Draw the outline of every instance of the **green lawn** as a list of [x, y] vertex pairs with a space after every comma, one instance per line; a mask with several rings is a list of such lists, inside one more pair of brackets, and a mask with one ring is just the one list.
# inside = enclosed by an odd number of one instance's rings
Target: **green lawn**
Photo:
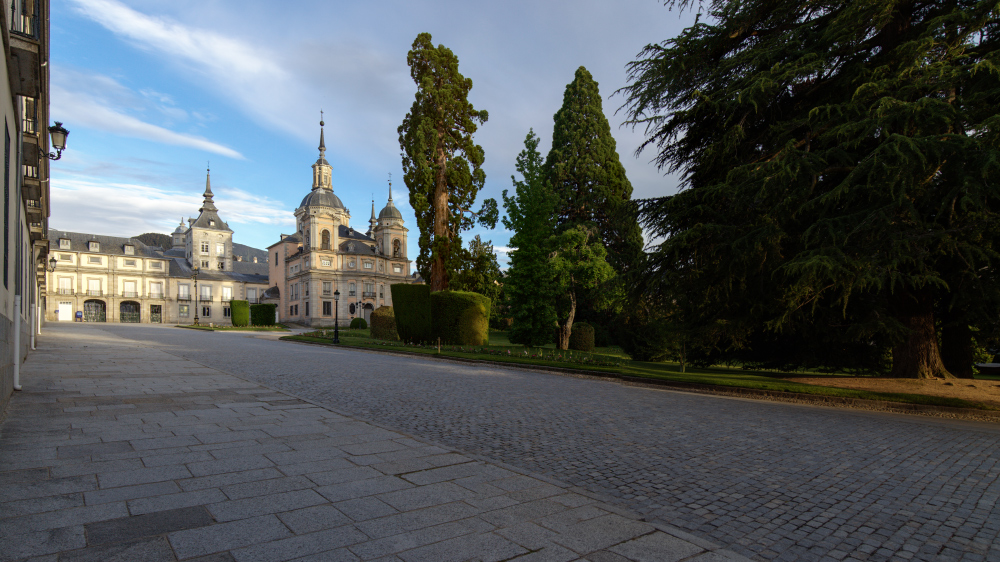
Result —
[[[481, 347], [459, 349], [455, 346], [442, 346], [441, 356], [503, 362], [525, 365], [534, 365], [591, 371], [598, 375], [605, 374], [727, 387], [789, 392], [823, 396], [862, 399], [965, 408], [992, 409], [982, 404], [964, 400], [916, 394], [882, 393], [805, 384], [787, 380], [783, 377], [801, 376], [802, 373], [763, 372], [724, 367], [698, 368], [689, 367], [682, 374], [678, 364], [631, 361], [619, 348], [599, 348], [592, 354], [574, 353], [574, 360], [559, 360], [560, 352], [552, 346], [527, 349], [521, 346], [511, 345], [505, 334], [494, 332], [490, 337], [489, 353], [483, 353]], [[436, 346], [405, 346], [397, 342], [383, 342], [372, 339], [367, 330], [340, 330], [340, 340], [342, 345], [419, 354], [438, 355]], [[281, 339], [327, 344], [331, 344], [333, 332], [329, 330], [301, 336], [286, 336]], [[585, 362], [588, 355], [592, 363]]]

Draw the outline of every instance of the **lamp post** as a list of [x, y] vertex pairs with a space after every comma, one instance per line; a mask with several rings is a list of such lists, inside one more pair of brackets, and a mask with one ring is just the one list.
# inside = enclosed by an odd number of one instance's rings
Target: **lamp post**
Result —
[[48, 262], [49, 266], [49, 270], [50, 272], [54, 272], [56, 268], [57, 264], [57, 260], [53, 255], [49, 260]]
[[69, 131], [63, 127], [61, 122], [56, 121], [54, 126], [48, 128], [52, 147], [56, 149], [57, 153], [42, 154], [46, 157], [52, 160], [57, 160], [61, 158], [61, 154], [66, 146], [66, 139], [69, 133]]
[[195, 307], [194, 320], [193, 324], [196, 326], [199, 325], [199, 318], [198, 314], [199, 302], [199, 298], [197, 282], [197, 278], [199, 271], [199, 267], [197, 263], [192, 264], [192, 277], [194, 285], [195, 301]]
[[338, 289], [333, 293], [335, 304], [335, 332], [333, 342], [335, 344], [339, 344], [339, 300], [340, 294]]

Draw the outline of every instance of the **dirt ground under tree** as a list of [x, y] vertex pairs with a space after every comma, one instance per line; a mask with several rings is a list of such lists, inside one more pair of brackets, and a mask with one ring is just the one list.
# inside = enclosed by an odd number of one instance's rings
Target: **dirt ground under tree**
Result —
[[909, 379], [853, 377], [793, 377], [785, 380], [815, 385], [878, 392], [920, 394], [959, 399], [983, 403], [994, 408], [1000, 408], [1000, 381], [976, 379], [953, 379], [949, 380], [935, 379]]

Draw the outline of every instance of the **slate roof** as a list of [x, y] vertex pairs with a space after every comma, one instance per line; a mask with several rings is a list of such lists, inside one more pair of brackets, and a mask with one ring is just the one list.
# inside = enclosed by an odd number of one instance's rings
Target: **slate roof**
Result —
[[[268, 283], [268, 278], [266, 264], [249, 264], [256, 266], [264, 265], [264, 269], [263, 274], [243, 273], [235, 271], [224, 271], [205, 269], [199, 269], [198, 280], [222, 281], [229, 280], [241, 282], [264, 284]], [[192, 271], [185, 258], [174, 258], [170, 260], [168, 276], [174, 278], [191, 278]]]
[[124, 245], [132, 245], [135, 249], [134, 255], [140, 257], [162, 257], [159, 248], [148, 246], [136, 238], [131, 238], [97, 235], [64, 231], [49, 228], [48, 235], [51, 251], [67, 250], [60, 247], [59, 239], [68, 239], [72, 242], [69, 251], [91, 253], [88, 247], [88, 242], [95, 241], [100, 245], [98, 253], [110, 255], [125, 255]]
[[253, 262], [253, 258], [256, 257], [259, 263], [268, 261], [268, 251], [254, 248], [238, 243], [233, 243], [232, 246], [233, 259], [236, 260], [239, 255], [243, 262]]
[[315, 206], [322, 206], [336, 208], [346, 209], [339, 197], [330, 190], [323, 188], [317, 188], [306, 195], [298, 207]]

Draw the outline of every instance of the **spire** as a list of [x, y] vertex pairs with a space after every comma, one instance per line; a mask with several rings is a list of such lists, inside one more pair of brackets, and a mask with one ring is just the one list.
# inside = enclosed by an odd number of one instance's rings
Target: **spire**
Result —
[[318, 148], [320, 152], [320, 156], [321, 158], [325, 157], [325, 149], [326, 151], [324, 136], [324, 130], [323, 128], [325, 125], [323, 118], [323, 112], [321, 109], [321, 119], [320, 124], [321, 128], [320, 143]]
[[372, 199], [371, 214], [371, 221], [375, 221], [376, 219], [375, 209], [374, 204], [374, 199]]
[[213, 196], [210, 183], [210, 167], [206, 174], [206, 188], [203, 195], [204, 199], [203, 204], [199, 211], [215, 211], [219, 210], [215, 206], [213, 200]]

